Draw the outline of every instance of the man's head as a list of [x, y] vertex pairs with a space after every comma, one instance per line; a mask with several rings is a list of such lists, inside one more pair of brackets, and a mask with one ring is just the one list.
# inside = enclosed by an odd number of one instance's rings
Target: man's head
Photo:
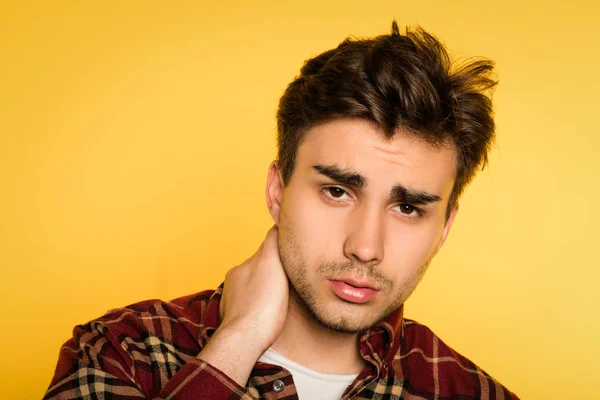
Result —
[[460, 195], [479, 167], [484, 166], [495, 134], [491, 102], [484, 92], [496, 85], [490, 76], [493, 66], [490, 60], [477, 60], [454, 69], [443, 46], [432, 36], [421, 30], [400, 34], [394, 22], [392, 34], [364, 40], [346, 40], [336, 48], [307, 61], [296, 79], [288, 87], [281, 100], [278, 112], [279, 160], [271, 168], [267, 190], [269, 208], [280, 229], [280, 253], [285, 270], [302, 303], [321, 324], [340, 331], [355, 332], [371, 326], [403, 303], [417, 285], [430, 262], [445, 240], [456, 214]]

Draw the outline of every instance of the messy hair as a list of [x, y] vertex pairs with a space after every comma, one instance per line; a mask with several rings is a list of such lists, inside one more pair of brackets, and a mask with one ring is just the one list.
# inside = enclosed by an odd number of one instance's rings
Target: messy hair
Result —
[[484, 58], [471, 59], [461, 63], [453, 62], [443, 44], [435, 37], [421, 28], [407, 29], [402, 35], [395, 20], [390, 34], [364, 39], [348, 38], [337, 47], [306, 61], [297, 77], [290, 83], [280, 100], [277, 116], [278, 138], [278, 160], [284, 184], [288, 184], [294, 170], [296, 154], [306, 134], [311, 128], [331, 120], [346, 118], [358, 118], [374, 122], [388, 139], [402, 130], [425, 140], [434, 146], [453, 145], [457, 152], [457, 171], [454, 186], [448, 203], [447, 216], [458, 203], [460, 196], [479, 168], [483, 169], [488, 162], [488, 153], [494, 140], [495, 126], [490, 92], [497, 83], [493, 74], [494, 62]]

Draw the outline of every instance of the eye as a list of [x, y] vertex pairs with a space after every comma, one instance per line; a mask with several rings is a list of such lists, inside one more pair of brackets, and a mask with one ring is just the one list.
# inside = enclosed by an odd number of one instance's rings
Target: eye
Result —
[[342, 189], [338, 187], [331, 187], [326, 189], [328, 190], [328, 191], [331, 196], [335, 198], [341, 198], [346, 192]]
[[331, 187], [326, 187], [322, 189], [322, 191], [326, 198], [327, 198], [332, 201], [338, 202], [341, 201], [346, 200], [350, 197], [348, 193], [343, 189], [339, 187], [333, 186], [329, 186]]
[[416, 207], [409, 204], [404, 203], [397, 206], [401, 213], [407, 215], [407, 216], [416, 217], [422, 216], [423, 212], [422, 210]]

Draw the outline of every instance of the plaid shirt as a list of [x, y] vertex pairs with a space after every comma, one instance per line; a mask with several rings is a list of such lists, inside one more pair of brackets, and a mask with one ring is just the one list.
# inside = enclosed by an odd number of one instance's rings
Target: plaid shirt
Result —
[[[97, 320], [75, 327], [74, 336], [61, 349], [56, 371], [44, 399], [298, 399], [291, 373], [278, 366], [257, 362], [244, 389], [215, 367], [196, 357], [218, 326], [219, 304], [222, 288], [167, 302], [147, 301], [112, 311]], [[516, 399], [518, 398], [474, 364], [447, 346], [425, 326], [404, 318], [402, 306], [380, 323], [360, 335], [360, 352], [367, 365], [345, 392], [342, 399], [403, 399], [408, 400], [441, 399]]]

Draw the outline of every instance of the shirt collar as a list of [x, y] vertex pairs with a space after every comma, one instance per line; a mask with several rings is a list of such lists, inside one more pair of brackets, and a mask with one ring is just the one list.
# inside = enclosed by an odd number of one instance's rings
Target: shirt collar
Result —
[[398, 352], [403, 334], [403, 304], [380, 322], [368, 329], [360, 335], [360, 351], [363, 358], [378, 367], [385, 367], [393, 361], [394, 357]]
[[220, 323], [219, 312], [220, 305], [220, 301], [224, 284], [223, 282], [213, 293], [210, 297], [205, 309], [203, 321], [201, 321], [203, 327], [199, 333], [199, 338], [198, 338], [201, 343], [206, 343], [211, 336], [218, 327]]
[[[375, 365], [378, 369], [392, 363], [393, 358], [399, 349], [400, 343], [404, 333], [403, 328], [403, 305], [402, 305], [377, 324], [359, 334], [360, 350], [362, 357], [367, 361]], [[204, 328], [200, 330], [199, 336], [199, 340], [205, 343], [219, 326], [219, 306], [223, 288], [223, 283], [212, 294], [207, 304], [203, 323]]]

